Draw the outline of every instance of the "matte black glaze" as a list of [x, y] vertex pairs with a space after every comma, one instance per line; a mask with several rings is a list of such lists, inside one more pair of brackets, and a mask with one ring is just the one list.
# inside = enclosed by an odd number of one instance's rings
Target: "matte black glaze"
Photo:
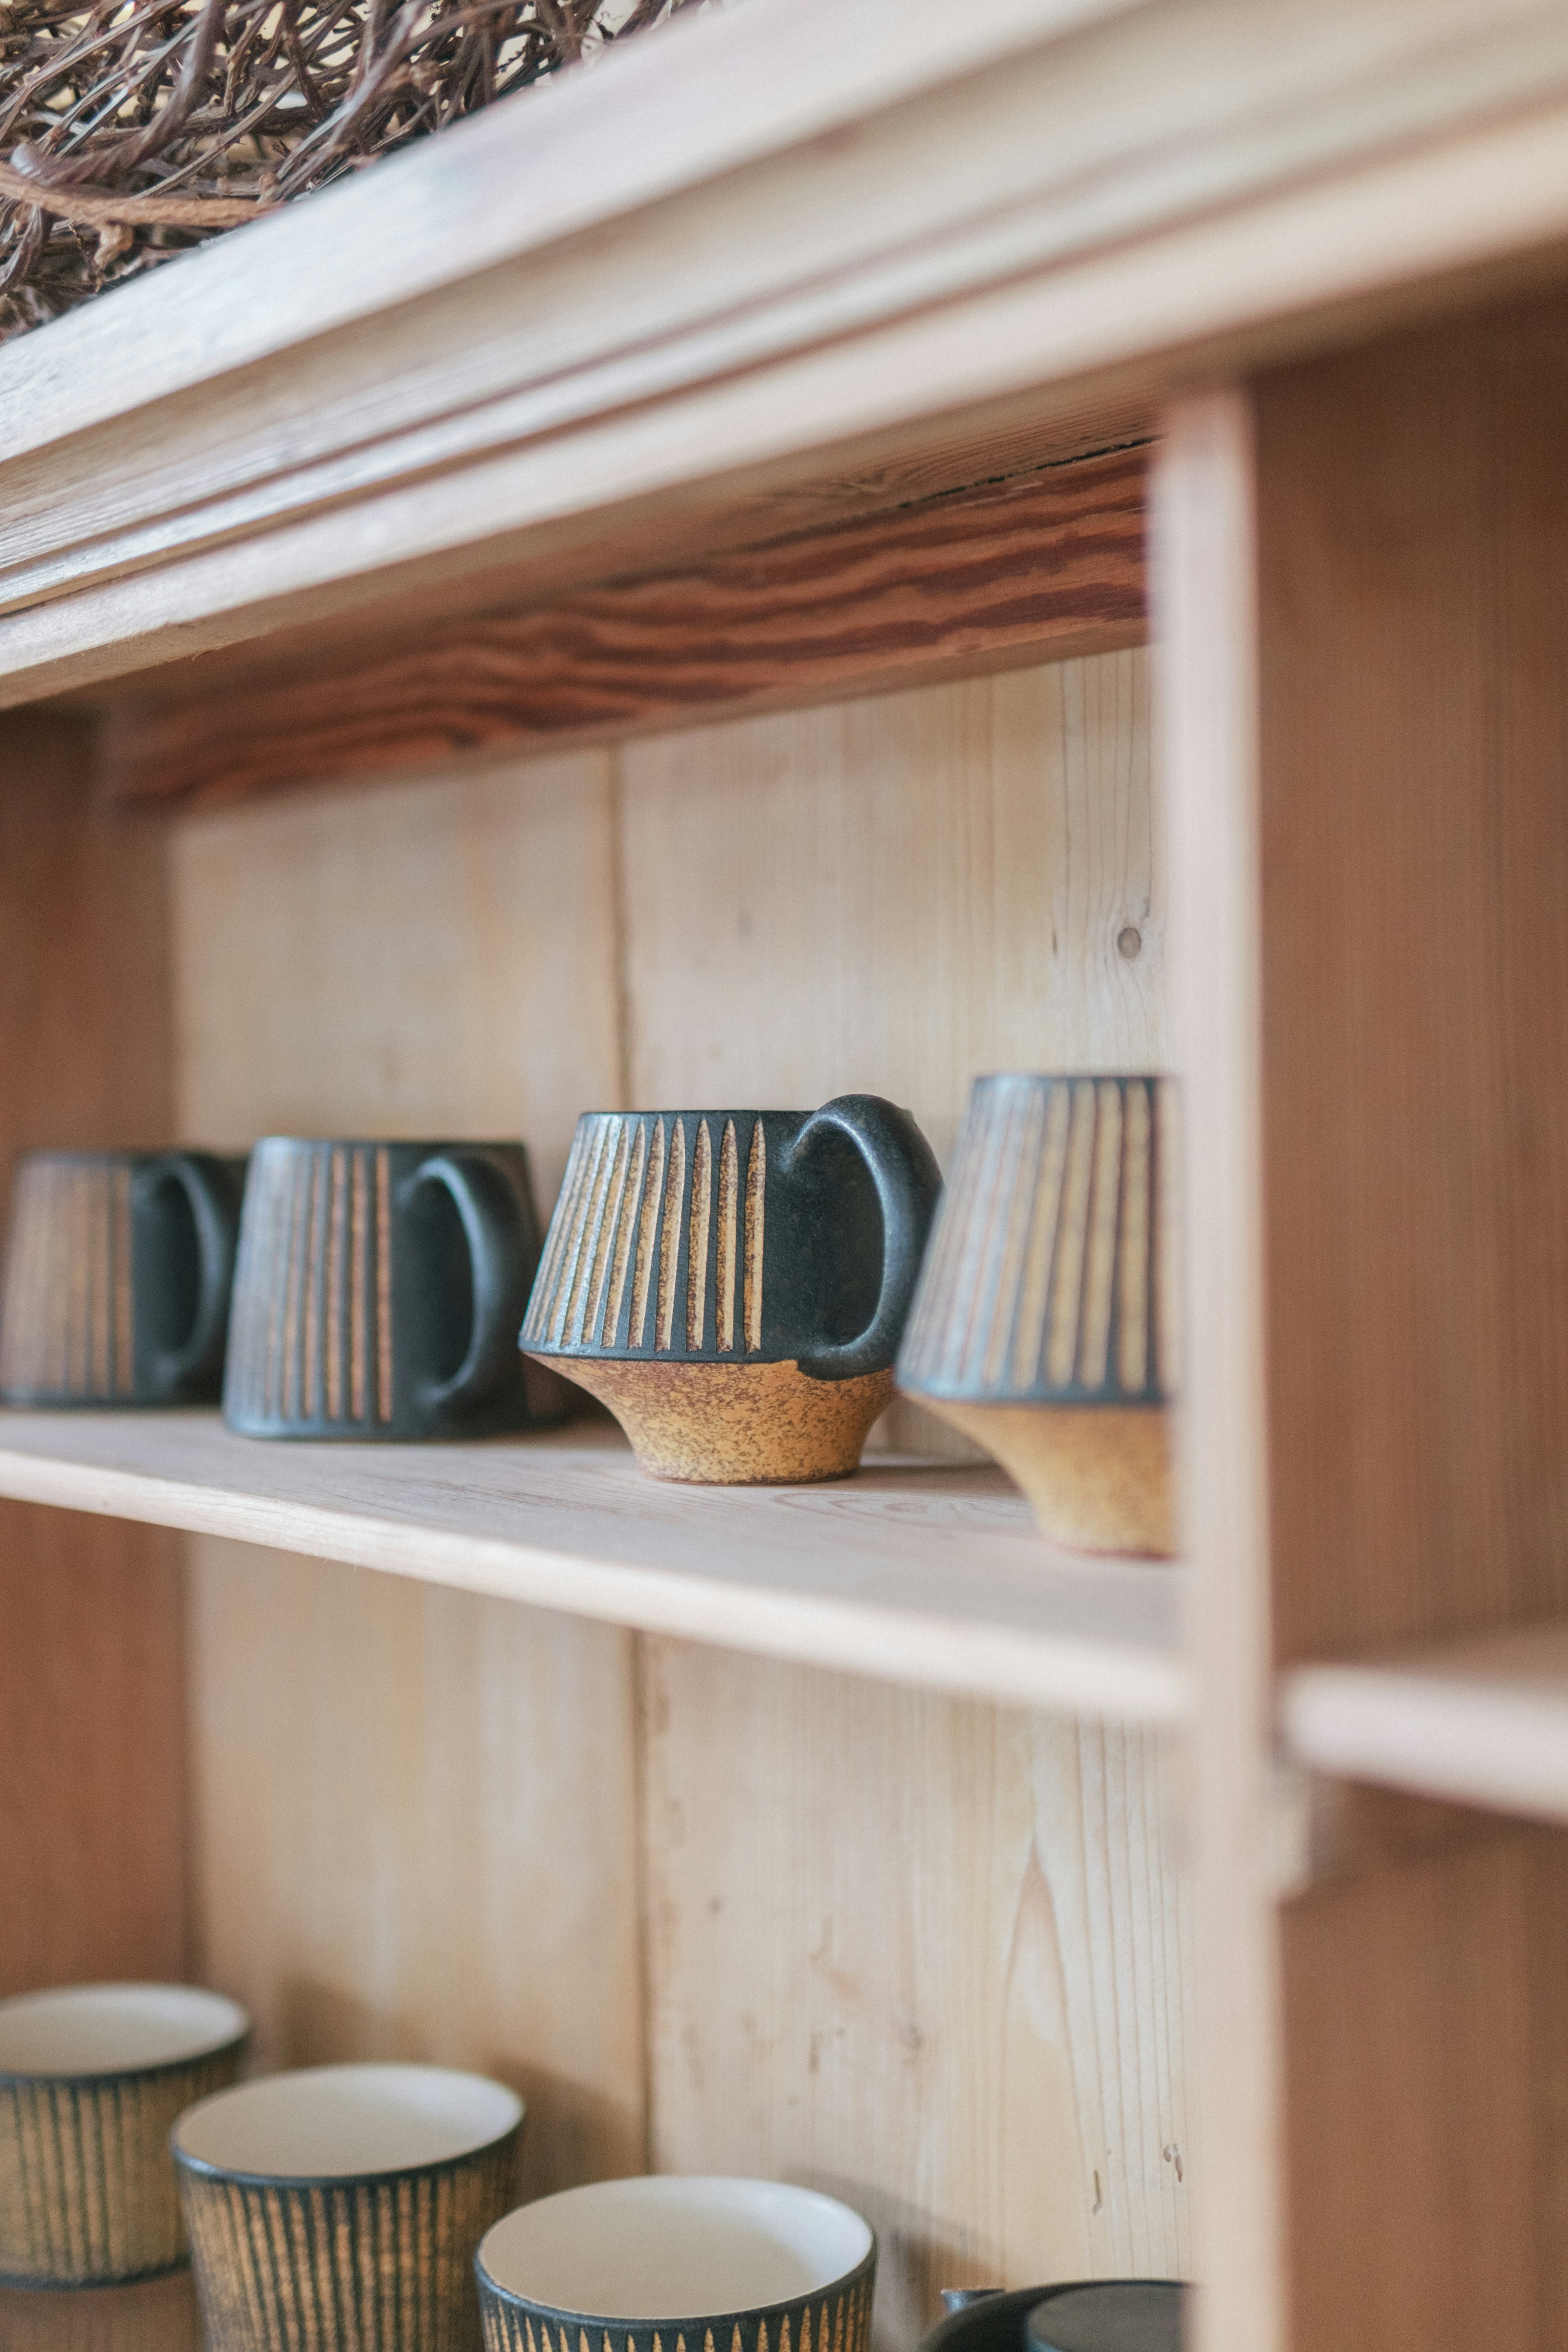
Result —
[[812, 1379], [837, 1381], [883, 1370], [893, 1364], [942, 1182], [931, 1147], [909, 1113], [872, 1095], [838, 1097], [815, 1112], [736, 1109], [585, 1115], [581, 1120], [521, 1340], [532, 1355], [717, 1363], [795, 1362]]
[[36, 1151], [19, 1160], [14, 1184], [0, 1349], [0, 1395], [6, 1403], [29, 1406], [178, 1405], [216, 1402], [221, 1390], [247, 1160], [202, 1152]]
[[226, 1421], [242, 1434], [384, 1441], [491, 1434], [558, 1420], [572, 1402], [566, 1386], [519, 1360], [515, 1335], [540, 1257], [540, 1229], [525, 1150], [517, 1143], [329, 1141], [272, 1137], [255, 1147], [245, 1201], [224, 1402]]
[[1142, 2280], [1092, 2283], [1057, 2292], [1036, 2306], [1026, 2320], [1025, 2352], [1181, 2352], [1186, 2287], [1175, 2282]]

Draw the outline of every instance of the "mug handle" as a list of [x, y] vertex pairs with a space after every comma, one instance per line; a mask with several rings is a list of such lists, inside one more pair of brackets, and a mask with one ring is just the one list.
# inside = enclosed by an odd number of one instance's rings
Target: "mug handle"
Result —
[[858, 1149], [876, 1186], [883, 1219], [883, 1257], [879, 1296], [870, 1324], [857, 1339], [801, 1353], [801, 1370], [815, 1378], [845, 1379], [891, 1368], [907, 1319], [942, 1179], [930, 1144], [910, 1113], [876, 1096], [853, 1095], [836, 1098], [818, 1109], [798, 1132], [790, 1154], [791, 1165], [825, 1128], [838, 1131]]
[[198, 1290], [196, 1308], [190, 1333], [180, 1348], [154, 1350], [149, 1370], [153, 1391], [163, 1400], [176, 1396], [192, 1382], [217, 1378], [222, 1372], [237, 1244], [239, 1208], [234, 1179], [225, 1160], [211, 1153], [178, 1151], [164, 1155], [139, 1171], [135, 1181], [138, 1196], [149, 1199], [164, 1182], [174, 1181], [184, 1192], [193, 1215], [198, 1247]]
[[447, 1191], [460, 1216], [469, 1251], [473, 1281], [473, 1318], [469, 1346], [457, 1370], [445, 1381], [426, 1382], [421, 1389], [421, 1402], [428, 1408], [479, 1404], [490, 1398], [517, 1370], [517, 1341], [539, 1254], [539, 1236], [512, 1181], [487, 1151], [461, 1147], [430, 1157], [406, 1181], [405, 1199], [426, 1183], [440, 1183]]

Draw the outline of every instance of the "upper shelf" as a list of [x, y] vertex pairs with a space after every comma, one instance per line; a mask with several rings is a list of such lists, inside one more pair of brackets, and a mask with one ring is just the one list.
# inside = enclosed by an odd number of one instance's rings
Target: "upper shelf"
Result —
[[1568, 1822], [1568, 1624], [1554, 1622], [1469, 1638], [1384, 1662], [1301, 1666], [1285, 1675], [1281, 1696], [1282, 1728], [1294, 1759], [1326, 1774], [1533, 1817]]
[[0, 1495], [248, 1540], [741, 1649], [1011, 1701], [1150, 1720], [1173, 1719], [1184, 1708], [1180, 1572], [1166, 1564], [1074, 1559], [1051, 1551], [1037, 1536], [1029, 1508], [999, 1471], [931, 1464], [876, 1463], [840, 1485], [757, 1489], [679, 1487], [645, 1479], [613, 1428], [587, 1420], [552, 1436], [460, 1445], [362, 1445], [256, 1442], [231, 1435], [215, 1412], [8, 1413], [0, 1414]]
[[384, 606], [475, 612], [898, 503], [910, 493], [1005, 474], [1133, 428], [1171, 383], [1310, 347], [1348, 321], [1420, 307], [1445, 282], [1551, 252], [1568, 234], [1568, 17], [1542, 0], [752, 0], [667, 27], [93, 303], [0, 352], [0, 699], [13, 702], [305, 627], [370, 625]]

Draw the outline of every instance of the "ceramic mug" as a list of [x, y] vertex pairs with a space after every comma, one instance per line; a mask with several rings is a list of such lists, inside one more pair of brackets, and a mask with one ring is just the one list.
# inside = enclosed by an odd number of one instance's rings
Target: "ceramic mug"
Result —
[[178, 2120], [172, 2140], [205, 2327], [215, 2352], [315, 2352], [324, 2343], [375, 2347], [375, 2352], [468, 2352], [479, 2337], [473, 2256], [482, 2236], [513, 2201], [523, 2104], [508, 2087], [479, 2076], [421, 2064], [351, 2064], [313, 2068], [259, 2079], [195, 2105]]
[[511, 1143], [334, 1141], [270, 1137], [255, 1146], [246, 1189], [223, 1404], [228, 1424], [247, 1436], [393, 1440], [485, 1435], [557, 1419], [572, 1402], [567, 1385], [519, 1361], [515, 1336], [539, 1259], [539, 1224], [524, 1148]]
[[487, 2352], [580, 2352], [584, 2340], [598, 2352], [868, 2352], [876, 2259], [875, 2234], [858, 2212], [819, 2192], [782, 2183], [730, 2179], [643, 2176], [567, 2190], [521, 2208], [491, 2227], [475, 2259]]
[[6, 1403], [37, 1406], [168, 1405], [216, 1401], [220, 1392], [245, 1161], [203, 1152], [31, 1151], [19, 1160], [14, 1183], [0, 1327], [0, 1395]]
[[169, 2128], [184, 2107], [235, 2080], [251, 2025], [243, 2009], [219, 1994], [184, 1986], [105, 1984], [37, 1991], [0, 2001], [0, 2282], [6, 2285], [81, 2286], [130, 2281], [169, 2270], [184, 2262], [185, 2244], [168, 2142]]
[[816, 1112], [734, 1110], [588, 1114], [581, 1118], [521, 1339], [536, 1361], [556, 1365], [608, 1406], [624, 1426], [645, 1469], [662, 1477], [702, 1483], [788, 1483], [843, 1475], [855, 1469], [868, 1428], [892, 1397], [892, 1367], [941, 1181], [933, 1154], [910, 1114], [874, 1096], [844, 1096]]
[[1011, 1075], [975, 1081], [899, 1360], [899, 1386], [993, 1453], [1029, 1496], [1046, 1534], [1065, 1545], [1091, 1549], [1166, 1555], [1174, 1549], [1171, 1489], [1172, 1412], [1179, 1365], [1176, 1095], [1172, 1081], [1159, 1076]]

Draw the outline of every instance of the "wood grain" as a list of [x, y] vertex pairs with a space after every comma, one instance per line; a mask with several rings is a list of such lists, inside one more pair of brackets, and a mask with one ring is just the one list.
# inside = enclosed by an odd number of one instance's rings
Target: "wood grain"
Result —
[[587, 1418], [557, 1435], [484, 1444], [334, 1447], [238, 1438], [211, 1414], [14, 1413], [0, 1416], [0, 1493], [235, 1538], [539, 1607], [954, 1689], [1164, 1722], [1184, 1711], [1180, 1576], [1163, 1564], [1060, 1553], [1040, 1540], [1026, 1503], [994, 1468], [878, 1456], [856, 1482], [805, 1489], [699, 1489], [645, 1478], [611, 1423]]
[[[0, 1518], [0, 1993], [81, 1978], [183, 1975], [187, 1955], [181, 1591], [176, 1546], [164, 1532], [5, 1503]], [[80, 729], [20, 717], [0, 729], [0, 1164], [36, 1144], [163, 1145], [168, 1139], [170, 1074], [162, 845], [141, 831], [92, 814], [89, 743]]]
[[1554, 301], [1398, 341], [1268, 381], [1260, 399], [1264, 930], [1270, 1328], [1291, 1335], [1271, 1358], [1278, 1646], [1287, 1662], [1438, 1637], [1568, 1610], [1568, 1133], [1554, 1073], [1568, 1064], [1568, 824], [1564, 824], [1568, 622], [1555, 587], [1568, 556], [1568, 483], [1553, 420], [1568, 383], [1568, 314]]
[[1191, 2182], [1196, 2165], [1185, 2103], [1190, 1925], [1173, 1877], [1169, 1773], [1153, 1738], [953, 1702], [655, 1641], [646, 1672], [655, 2158], [672, 2170], [732, 2170], [802, 2180], [845, 2198], [870, 2218], [882, 2239], [875, 2327], [882, 2344], [910, 2344], [931, 2322], [942, 2287], [1191, 2270]]
[[1015, 482], [904, 505], [893, 511], [552, 604], [430, 632], [395, 656], [301, 680], [289, 673], [194, 700], [121, 706], [111, 712], [101, 742], [102, 781], [111, 802], [205, 804], [233, 802], [281, 786], [427, 762], [465, 751], [607, 740], [740, 709], [783, 707], [944, 675], [1115, 649], [1142, 637], [1142, 451], [1124, 450], [1081, 459]]
[[1286, 2193], [1280, 2165], [1285, 2086], [1278, 1923], [1265, 1862], [1274, 1840], [1269, 1470], [1266, 1418], [1261, 1091], [1254, 473], [1251, 408], [1243, 394], [1222, 390], [1170, 411], [1152, 500], [1152, 590], [1157, 620], [1170, 833], [1175, 1027], [1184, 1094], [1188, 1356], [1179, 1467], [1185, 1539], [1194, 1560], [1193, 1670], [1200, 1691], [1192, 1740], [1200, 1978], [1199, 2046], [1205, 2172], [1198, 2343], [1205, 2352], [1307, 2352], [1290, 2335]]
[[996, 7], [955, 59], [933, 0], [900, 14], [897, 70], [873, 57], [865, 19], [763, 9], [721, 28], [700, 19], [563, 89], [533, 94], [521, 155], [501, 115], [441, 157], [396, 158], [369, 207], [349, 188], [241, 232], [183, 271], [118, 294], [108, 323], [73, 317], [44, 353], [0, 370], [16, 427], [5, 488], [3, 691], [16, 700], [378, 604], [528, 577], [531, 589], [601, 580], [692, 533], [735, 545], [737, 514], [952, 430], [976, 442], [1032, 425], [1039, 457], [1057, 425], [1096, 405], [1147, 411], [1176, 379], [1305, 347], [1449, 299], [1458, 278], [1558, 270], [1568, 211], [1558, 163], [1568, 97], [1563, 28], [1532, 0], [1447, 0], [1436, 12], [1343, 0], [1312, 10], [1185, 0], [1160, 9], [1037, 0]]
[[[938, 2315], [941, 2285], [1187, 2265], [1194, 2157], [1185, 2110], [1186, 1922], [1170, 1848], [1170, 1798], [1152, 1746], [1134, 1737], [998, 1712], [659, 1642], [647, 1648], [653, 2154], [676, 2168], [773, 2170], [834, 2188], [873, 2215], [884, 2239], [878, 2328], [905, 2344]], [[996, 1066], [1157, 1068], [1164, 1056], [1163, 880], [1150, 761], [1147, 658], [1131, 652], [629, 744], [622, 751], [629, 1096], [648, 1108], [754, 1100], [810, 1107], [841, 1090], [874, 1089], [907, 1104], [945, 1156], [973, 1073]], [[924, 1444], [931, 1423], [902, 1406], [903, 1433]]]
[[[242, 1990], [274, 2060], [416, 2054], [474, 2064], [513, 2079], [535, 2108], [525, 2155], [536, 2187], [638, 2167], [645, 2140], [630, 1640], [619, 1628], [510, 1607], [507, 1602], [209, 1540], [195, 1548], [191, 1572], [195, 1947], [209, 1972]], [[189, 820], [175, 834], [171, 865], [181, 1128], [249, 1139], [258, 1129], [528, 1138], [547, 1209], [584, 1090], [618, 1086], [610, 778], [604, 756], [586, 755], [447, 787], [426, 779], [385, 792]], [[315, 1471], [342, 1499], [343, 1474], [321, 1449], [244, 1443], [194, 1419], [269, 1477]], [[365, 1468], [440, 1479], [426, 1448], [362, 1449]], [[262, 1539], [280, 1530], [267, 1510], [224, 1528]], [[511, 1538], [526, 1522], [514, 1499], [497, 1522]], [[405, 1564], [416, 1568], [426, 1537], [407, 1528]]]
[[595, 1624], [248, 1547], [206, 1540], [193, 1547], [191, 1647], [196, 1788], [194, 1824], [200, 1969], [247, 2002], [257, 2021], [257, 2058], [266, 2067], [351, 2059], [425, 2061], [473, 2068], [510, 2084], [527, 2101], [522, 2179], [528, 2195], [640, 2168], [644, 2141], [639, 1961], [629, 1923], [637, 1879], [630, 1644]]

